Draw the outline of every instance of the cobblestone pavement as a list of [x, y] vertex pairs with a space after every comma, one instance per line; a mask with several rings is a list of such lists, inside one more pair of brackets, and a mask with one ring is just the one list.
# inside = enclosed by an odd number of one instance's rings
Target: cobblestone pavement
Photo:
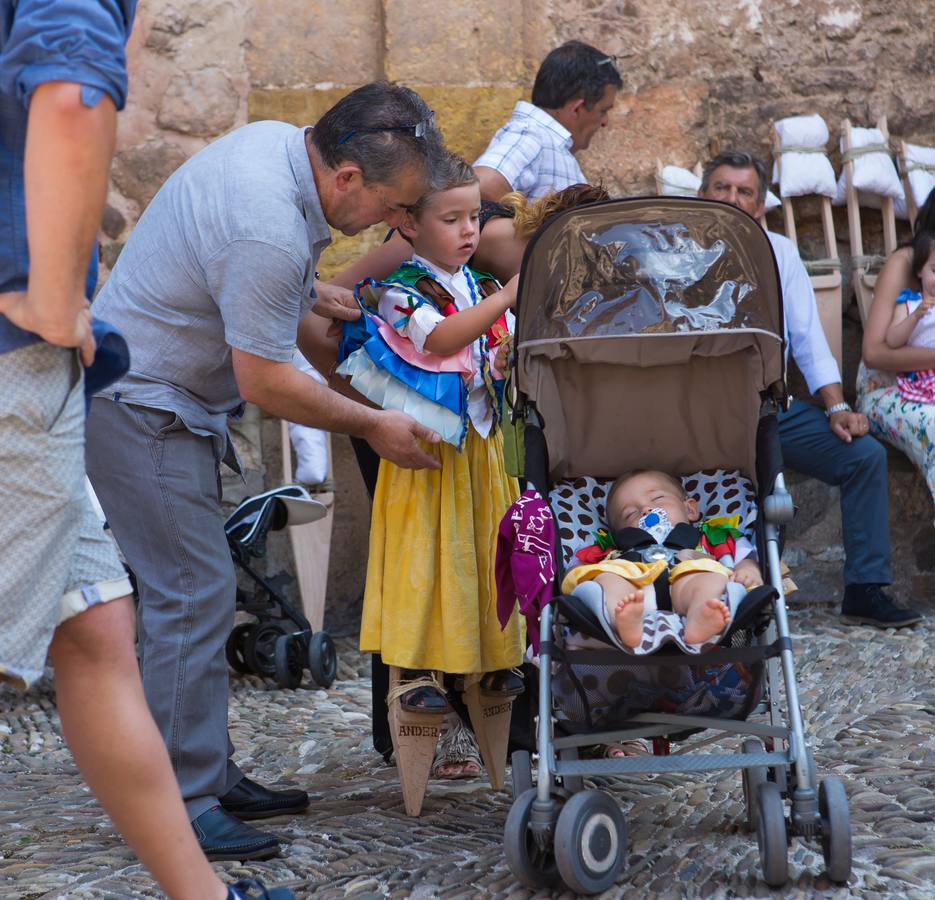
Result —
[[[331, 690], [280, 691], [256, 679], [232, 680], [231, 731], [243, 770], [263, 781], [295, 783], [311, 791], [312, 801], [308, 815], [271, 820], [267, 827], [289, 842], [280, 858], [256, 865], [217, 864], [227, 880], [251, 875], [294, 887], [298, 897], [529, 897], [514, 881], [503, 859], [501, 832], [510, 802], [509, 793], [492, 793], [483, 781], [431, 782], [422, 818], [405, 816], [394, 768], [384, 765], [370, 748], [368, 664], [342, 640], [339, 679]], [[830, 608], [808, 604], [792, 608], [791, 619], [803, 703], [820, 774], [836, 773], [845, 780], [852, 810], [855, 862], [850, 885], [837, 888], [821, 875], [821, 848], [795, 841], [790, 852], [791, 881], [781, 896], [934, 897], [935, 885], [935, 664], [928, 627], [901, 633], [841, 628]], [[15, 900], [67, 897], [84, 898], [153, 897], [159, 893], [84, 788], [60, 736], [50, 683], [45, 681], [26, 697], [0, 690], [0, 897]], [[743, 815], [739, 774], [632, 778], [616, 781], [631, 832], [628, 865], [616, 888], [604, 896], [759, 897], [772, 895], [760, 879], [755, 839], [739, 827]]]

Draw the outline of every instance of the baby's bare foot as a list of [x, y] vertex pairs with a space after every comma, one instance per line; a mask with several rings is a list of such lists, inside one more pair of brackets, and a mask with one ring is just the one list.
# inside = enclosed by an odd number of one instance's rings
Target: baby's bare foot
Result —
[[719, 599], [712, 598], [693, 605], [685, 618], [684, 638], [687, 643], [703, 643], [723, 631], [730, 620], [730, 612], [728, 607]]
[[644, 604], [644, 592], [639, 589], [619, 600], [615, 609], [614, 618], [617, 635], [625, 646], [635, 648], [642, 642], [642, 624]]

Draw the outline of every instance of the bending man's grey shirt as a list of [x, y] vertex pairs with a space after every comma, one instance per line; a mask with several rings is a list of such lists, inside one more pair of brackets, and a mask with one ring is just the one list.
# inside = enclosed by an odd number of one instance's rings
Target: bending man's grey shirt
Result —
[[314, 281], [317, 258], [332, 238], [321, 208], [305, 145], [305, 129], [270, 121], [245, 125], [203, 149], [172, 174], [145, 210], [94, 305], [94, 314], [117, 326], [130, 346], [131, 368], [125, 377], [97, 395], [177, 413], [190, 431], [227, 439], [226, 415], [238, 413], [242, 405], [233, 370], [231, 348], [278, 362], [291, 362], [299, 320], [315, 304]]

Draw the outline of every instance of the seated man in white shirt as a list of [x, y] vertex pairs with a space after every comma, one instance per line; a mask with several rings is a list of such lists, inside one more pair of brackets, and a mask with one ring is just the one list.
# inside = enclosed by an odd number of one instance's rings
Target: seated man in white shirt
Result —
[[532, 102], [518, 101], [510, 120], [497, 131], [487, 148], [474, 164], [480, 183], [483, 199], [497, 201], [509, 191], [521, 191], [531, 199], [587, 181], [574, 154], [587, 148], [598, 129], [605, 126], [622, 82], [612, 57], [581, 41], [569, 41], [549, 53], [540, 66], [532, 89]]
[[[779, 412], [779, 429], [783, 458], [790, 468], [840, 488], [843, 538], [846, 557], [844, 569], [844, 595], [840, 619], [846, 624], [868, 624], [883, 628], [908, 626], [922, 620], [920, 613], [898, 607], [882, 589], [891, 582], [886, 453], [882, 445], [868, 435], [869, 423], [865, 416], [852, 410], [844, 400], [840, 374], [821, 327], [812, 285], [794, 244], [782, 235], [767, 231], [777, 261], [782, 289], [787, 339], [794, 358], [812, 394], [817, 394], [825, 409], [794, 399], [788, 410]], [[727, 151], [710, 160], [705, 167], [699, 196], [733, 204], [758, 220], [763, 214], [768, 181], [764, 162], [746, 151]]]

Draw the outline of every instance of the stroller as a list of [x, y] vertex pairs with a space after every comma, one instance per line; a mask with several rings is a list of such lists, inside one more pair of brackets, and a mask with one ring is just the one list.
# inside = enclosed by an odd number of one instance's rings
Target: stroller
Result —
[[333, 641], [326, 631], [314, 632], [307, 618], [285, 599], [281, 591], [252, 567], [251, 560], [266, 556], [267, 532], [315, 521], [325, 516], [328, 510], [299, 484], [283, 486], [244, 500], [229, 516], [224, 527], [234, 562], [253, 582], [253, 594], [237, 589], [237, 605], [239, 609], [256, 617], [256, 621], [236, 624], [226, 642], [226, 654], [229, 665], [238, 673], [274, 677], [281, 687], [293, 689], [301, 683], [304, 669], [308, 669], [314, 681], [323, 688], [330, 687], [336, 677], [337, 659]]
[[[522, 749], [512, 755], [514, 800], [505, 824], [505, 854], [516, 879], [532, 889], [548, 888], [560, 880], [577, 893], [599, 893], [612, 885], [625, 865], [627, 841], [624, 813], [610, 793], [585, 786], [584, 777], [740, 769], [748, 827], [756, 832], [764, 880], [775, 888], [787, 882], [790, 838], [819, 839], [830, 880], [846, 882], [851, 870], [851, 825], [843, 782], [835, 777], [818, 782], [800, 710], [780, 567], [781, 528], [795, 513], [781, 473], [776, 410], [786, 400], [782, 295], [769, 241], [757, 222], [733, 206], [691, 198], [650, 197], [608, 201], [568, 210], [545, 223], [526, 248], [517, 302], [516, 350], [511, 362], [509, 396], [515, 422], [523, 422], [526, 481], [550, 502], [556, 524], [554, 599], [539, 611], [537, 766]], [[749, 492], [751, 514], [745, 517], [768, 586], [748, 593], [716, 647], [692, 656], [670, 645], [644, 656], [619, 650], [581, 597], [559, 595], [565, 563], [601, 522], [603, 493], [610, 479], [634, 467], [700, 475], [689, 480], [701, 495], [709, 488], [730, 505]], [[627, 758], [580, 759], [583, 747], [642, 738], [652, 738], [654, 754]], [[691, 752], [726, 735], [743, 736], [740, 751]], [[703, 730], [707, 738], [685, 743]]]

